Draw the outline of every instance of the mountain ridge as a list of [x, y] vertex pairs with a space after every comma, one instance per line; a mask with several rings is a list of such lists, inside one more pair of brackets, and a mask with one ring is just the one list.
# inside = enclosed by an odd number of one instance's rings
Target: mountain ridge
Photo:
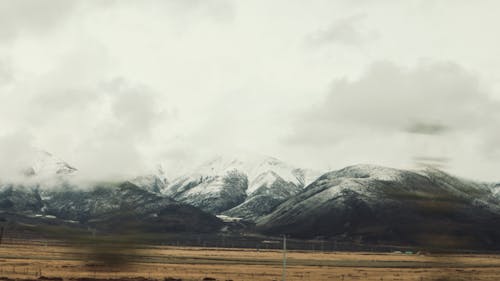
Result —
[[257, 220], [257, 227], [262, 233], [273, 234], [287, 233], [293, 236], [304, 238], [349, 236], [372, 242], [392, 242], [422, 244], [433, 242], [428, 237], [447, 237], [451, 241], [468, 238], [470, 243], [485, 246], [500, 246], [500, 231], [491, 226], [500, 221], [500, 201], [493, 193], [493, 185], [462, 180], [437, 170], [431, 170], [415, 172], [370, 165], [356, 165], [324, 174], [300, 193], [291, 197], [281, 204], [271, 213]]

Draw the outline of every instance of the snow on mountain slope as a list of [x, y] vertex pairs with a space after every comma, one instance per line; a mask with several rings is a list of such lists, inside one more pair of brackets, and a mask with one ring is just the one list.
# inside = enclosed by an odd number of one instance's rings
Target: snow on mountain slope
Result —
[[500, 199], [500, 183], [495, 185], [494, 185], [492, 189], [492, 192], [495, 197], [499, 199]]
[[[257, 195], [264, 202], [265, 210], [269, 210], [287, 197], [296, 193], [311, 181], [313, 173], [312, 171], [300, 169], [287, 164], [273, 157], [249, 155], [238, 158], [219, 156], [197, 167], [190, 173], [174, 180], [163, 192], [165, 194], [183, 202], [195, 205], [205, 210], [213, 212], [223, 212], [243, 204], [242, 208], [235, 209], [231, 213], [238, 216], [237, 210], [244, 209], [245, 218], [254, 218], [257, 214], [252, 212], [262, 213], [257, 209], [260, 205], [253, 197]], [[238, 173], [241, 179], [235, 187], [225, 183], [232, 173]], [[245, 207], [245, 201], [253, 199], [251, 211]], [[217, 207], [209, 207], [209, 201], [217, 202]], [[269, 202], [273, 202], [271, 207]], [[225, 203], [222, 201], [230, 201]]]
[[153, 173], [139, 176], [129, 181], [131, 182], [139, 187], [154, 193], [161, 193], [168, 185], [168, 181], [166, 177], [162, 166], [160, 165], [157, 169], [156, 173]]
[[[260, 175], [269, 171], [272, 171], [278, 175], [287, 182], [291, 182], [298, 185], [302, 185], [307, 184], [303, 181], [306, 179], [301, 179], [299, 174], [300, 170], [273, 157], [266, 156], [247, 155], [236, 158], [222, 156], [218, 156], [196, 168], [194, 171], [197, 174], [208, 176], [214, 176], [227, 174], [229, 171], [236, 170], [246, 174], [249, 182], [253, 182]], [[259, 186], [250, 184], [247, 193], [250, 194]]]
[[76, 174], [77, 170], [66, 162], [51, 154], [45, 151], [36, 149], [29, 149], [20, 157], [19, 161], [13, 161], [12, 166], [8, 168], [8, 172], [4, 174], [0, 177], [0, 186], [11, 186], [15, 187], [24, 185], [34, 187], [54, 187], [62, 184]]
[[270, 213], [273, 209], [275, 207], [293, 195], [299, 193], [302, 188], [291, 182], [284, 181], [279, 175], [271, 171], [269, 171], [262, 174], [255, 179], [253, 183], [256, 188], [249, 194], [244, 202], [233, 208], [224, 212], [223, 214], [233, 217], [238, 217], [253, 221], [264, 215]]
[[33, 162], [30, 167], [28, 167], [25, 173], [28, 176], [33, 176], [41, 178], [45, 178], [52, 177], [55, 175], [68, 175], [73, 173], [78, 170], [67, 163], [51, 154], [45, 151], [38, 150], [34, 156]]
[[176, 191], [176, 193], [164, 193], [181, 202], [189, 204], [200, 208], [205, 211], [215, 214], [218, 214], [243, 202], [246, 197], [246, 190], [248, 186], [248, 181], [246, 175], [236, 170], [232, 170], [223, 175], [206, 176], [198, 178], [188, 177], [175, 184], [170, 186], [170, 191]]
[[429, 169], [418, 171], [408, 171], [369, 165], [356, 165], [325, 174], [296, 195], [292, 196], [274, 209], [271, 213], [258, 219], [257, 224], [261, 231], [272, 234], [287, 233], [297, 237], [310, 238], [319, 236], [328, 237], [339, 235], [357, 236], [363, 239], [382, 240], [396, 242], [428, 243], [429, 239], [423, 238], [442, 235], [451, 239], [458, 235], [479, 243], [489, 243], [500, 232], [492, 226], [500, 220], [500, 199], [494, 195], [491, 185], [457, 178], [435, 169]]
[[16, 223], [25, 220], [31, 224], [46, 223], [35, 219], [44, 217], [53, 219], [54, 225], [59, 223], [70, 222], [79, 227], [90, 227], [111, 232], [117, 231], [122, 233], [131, 231], [138, 232], [193, 232], [198, 233], [218, 231], [222, 226], [222, 222], [214, 216], [207, 213], [195, 207], [180, 203], [167, 197], [148, 191], [129, 182], [96, 183], [86, 188], [68, 185], [63, 185], [53, 189], [42, 190], [37, 187], [31, 187], [19, 185], [5, 185], [0, 188], [0, 217], [8, 216]]

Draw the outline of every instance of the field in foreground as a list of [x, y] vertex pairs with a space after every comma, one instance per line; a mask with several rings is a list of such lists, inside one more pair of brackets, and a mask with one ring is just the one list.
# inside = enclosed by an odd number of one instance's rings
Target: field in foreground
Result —
[[[119, 246], [100, 249], [101, 246], [91, 247], [84, 247], [52, 242], [19, 241], [0, 245], [0, 276], [10, 279], [39, 279], [60, 277], [65, 280], [82, 278], [103, 279], [113, 279], [142, 277], [148, 279], [163, 280], [168, 277], [184, 280], [202, 280], [207, 277], [222, 280], [246, 281], [253, 280], [262, 281], [281, 280], [282, 268], [282, 252], [274, 250], [264, 250], [211, 248], [148, 246], [136, 246], [125, 250]], [[301, 251], [290, 251], [288, 255], [287, 280], [309, 280], [313, 281], [340, 280], [371, 280], [375, 281], [404, 280], [413, 280], [417, 281], [428, 280], [442, 281], [449, 280], [500, 280], [500, 255], [458, 254], [443, 254], [407, 255], [399, 253], [370, 253], [338, 252], [328, 253]]]

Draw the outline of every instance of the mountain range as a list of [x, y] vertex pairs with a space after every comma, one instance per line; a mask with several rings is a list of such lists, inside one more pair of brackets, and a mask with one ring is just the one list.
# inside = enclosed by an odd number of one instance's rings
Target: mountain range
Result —
[[[322, 239], [350, 241], [354, 243], [413, 245], [483, 249], [500, 249], [500, 184], [477, 182], [455, 177], [437, 169], [403, 170], [371, 165], [356, 165], [324, 173], [293, 166], [272, 157], [259, 156], [231, 157], [216, 157], [197, 166], [185, 174], [169, 180], [161, 167], [154, 173], [119, 182], [96, 182], [85, 188], [74, 183], [70, 179], [79, 170], [48, 153], [42, 151], [35, 164], [26, 168], [25, 176], [31, 180], [23, 184], [0, 182], [0, 217], [36, 223], [37, 219], [68, 225], [91, 228], [106, 232], [137, 230], [156, 233], [176, 232], [215, 233], [227, 230], [227, 221], [245, 221], [256, 226], [245, 230], [271, 236], [285, 234], [302, 239]], [[46, 187], [35, 179], [45, 180], [52, 177], [57, 184]]]

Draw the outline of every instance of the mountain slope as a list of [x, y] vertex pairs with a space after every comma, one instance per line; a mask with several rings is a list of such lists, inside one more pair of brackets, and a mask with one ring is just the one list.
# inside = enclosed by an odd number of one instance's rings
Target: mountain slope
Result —
[[224, 212], [223, 214], [233, 217], [239, 217], [244, 219], [253, 221], [260, 217], [269, 213], [278, 205], [293, 195], [299, 193], [302, 188], [291, 182], [287, 182], [274, 172], [269, 171], [262, 174], [253, 181], [253, 186], [257, 187], [249, 194], [244, 202]]
[[28, 166], [24, 172], [26, 176], [33, 177], [41, 178], [42, 179], [51, 178], [57, 175], [68, 175], [73, 173], [78, 170], [64, 161], [58, 158], [50, 153], [40, 150], [34, 151], [34, 153], [31, 165]]
[[192, 206], [180, 203], [168, 198], [145, 190], [129, 182], [112, 184], [98, 184], [91, 188], [84, 189], [68, 185], [64, 185], [57, 188], [41, 190], [22, 186], [5, 186], [0, 189], [0, 212], [11, 217], [19, 215], [28, 217], [33, 224], [37, 218], [44, 221], [50, 217], [54, 222], [73, 222], [75, 227], [80, 226], [87, 226], [95, 228], [101, 231], [114, 232], [191, 232], [200, 233], [217, 231], [224, 225], [219, 219]]
[[182, 202], [196, 206], [214, 214], [226, 213], [234, 216], [252, 220], [265, 214], [288, 197], [295, 194], [307, 184], [311, 177], [312, 173], [306, 170], [298, 169], [275, 158], [269, 157], [248, 156], [240, 158], [217, 157], [196, 168], [189, 174], [175, 179], [162, 193]]
[[129, 181], [132, 183], [145, 190], [159, 194], [167, 187], [169, 183], [164, 172], [163, 167], [159, 166], [156, 172], [150, 174], [139, 176]]
[[9, 211], [23, 213], [36, 213], [40, 211], [43, 207], [43, 203], [37, 189], [23, 186], [10, 184], [5, 184], [7, 185], [0, 186], [0, 211]]
[[461, 180], [436, 170], [429, 170], [414, 172], [367, 165], [356, 165], [325, 174], [300, 193], [281, 204], [270, 214], [258, 220], [258, 229], [264, 233], [273, 234], [287, 233], [293, 236], [302, 238], [325, 237], [349, 237], [370, 242], [408, 243], [425, 245], [467, 247], [500, 247], [500, 230], [496, 226], [500, 221], [500, 201], [493, 193], [490, 185]]
[[188, 178], [184, 181], [180, 181], [180, 185], [173, 185], [167, 194], [177, 200], [200, 208], [210, 213], [217, 214], [241, 203], [245, 200], [248, 181], [246, 175], [234, 170], [222, 176], [205, 176], [198, 179]]

